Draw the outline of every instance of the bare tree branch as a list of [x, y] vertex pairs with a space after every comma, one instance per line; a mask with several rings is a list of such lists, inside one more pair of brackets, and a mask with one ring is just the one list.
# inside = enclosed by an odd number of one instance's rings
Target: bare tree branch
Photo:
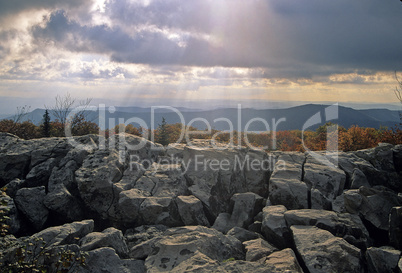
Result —
[[64, 126], [68, 122], [72, 122], [72, 120], [67, 120], [72, 110], [79, 107], [80, 109], [72, 118], [73, 120], [80, 116], [86, 119], [89, 113], [86, 110], [90, 103], [92, 99], [88, 98], [85, 100], [79, 101], [77, 106], [76, 99], [72, 98], [70, 94], [68, 93], [64, 96], [57, 95], [55, 99], [55, 106], [50, 108], [45, 106], [46, 109], [49, 109], [53, 116]]

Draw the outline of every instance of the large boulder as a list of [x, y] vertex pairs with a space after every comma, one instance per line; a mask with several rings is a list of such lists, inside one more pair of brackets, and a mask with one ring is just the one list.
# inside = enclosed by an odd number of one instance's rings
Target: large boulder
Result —
[[358, 191], [352, 191], [351, 194], [344, 194], [345, 202], [345, 207], [348, 212], [360, 215], [364, 219], [371, 223], [374, 227], [384, 231], [388, 232], [389, 226], [389, 215], [393, 207], [400, 206], [401, 204], [397, 194], [390, 190], [384, 187], [378, 187], [372, 188], [360, 187]]
[[278, 250], [273, 246], [266, 241], [260, 238], [256, 239], [243, 242], [243, 246], [245, 247], [246, 253], [246, 261], [257, 261], [263, 259], [265, 260], [267, 256], [268, 256]]
[[[186, 182], [180, 164], [163, 164], [153, 163], [150, 169], [143, 174], [145, 175], [141, 179], [146, 177], [152, 181], [153, 187], [150, 193], [152, 196], [161, 197], [175, 197], [181, 195], [187, 195], [188, 192]], [[138, 181], [134, 188], [137, 188]]]
[[295, 225], [314, 226], [329, 231], [335, 236], [343, 238], [350, 243], [360, 248], [364, 249], [370, 245], [371, 243], [368, 231], [358, 216], [346, 213], [342, 213], [338, 214], [332, 211], [318, 210], [311, 209], [309, 210], [296, 210], [288, 211], [284, 214], [286, 222], [289, 227]]
[[216, 220], [213, 227], [224, 233], [233, 227], [237, 227], [246, 228], [252, 223], [254, 218], [261, 210], [263, 206], [264, 199], [260, 196], [254, 193], [247, 192], [249, 193], [242, 193], [234, 194], [230, 200], [230, 217], [227, 217], [227, 213], [221, 213]]
[[350, 188], [353, 189], [358, 189], [362, 186], [366, 187], [370, 187], [370, 185], [366, 176], [360, 169], [356, 168], [353, 171], [352, 177], [351, 180], [351, 184]]
[[391, 209], [391, 212], [389, 218], [389, 238], [390, 244], [394, 246], [396, 248], [402, 250], [402, 207], [395, 207]]
[[265, 261], [264, 265], [266, 266], [269, 271], [267, 272], [290, 272], [303, 273], [303, 271], [299, 263], [293, 250], [289, 248], [287, 248], [280, 251], [275, 252], [268, 256]]
[[158, 272], [175, 270], [176, 267], [179, 267], [188, 260], [200, 253], [206, 256], [213, 261], [221, 262], [230, 258], [239, 259], [245, 259], [241, 242], [230, 236], [226, 236], [219, 232], [213, 229], [199, 226], [185, 226], [187, 227], [174, 228], [167, 230], [162, 237], [151, 239], [153, 252], [146, 258], [145, 263], [148, 272]]
[[308, 208], [308, 186], [302, 181], [303, 167], [305, 156], [300, 153], [287, 153], [279, 156], [269, 181], [269, 202], [273, 205], [283, 205], [288, 209], [297, 209]]
[[39, 164], [32, 168], [26, 176], [25, 181], [28, 187], [34, 187], [43, 185], [46, 186], [50, 176], [53, 169], [58, 163], [56, 159], [54, 158], [50, 158], [45, 161]]
[[183, 166], [190, 193], [202, 201], [206, 209], [209, 218], [214, 219], [221, 213], [229, 212], [230, 198], [236, 193], [253, 192], [263, 196], [267, 196], [267, 181], [270, 171], [266, 161], [263, 160], [267, 158], [264, 152], [251, 150], [244, 148], [234, 149], [230, 148], [222, 149], [216, 149], [208, 147], [198, 147], [195, 145], [186, 147], [183, 152]]
[[101, 232], [93, 232], [88, 234], [81, 239], [79, 243], [81, 247], [81, 250], [86, 251], [94, 250], [95, 249], [105, 247], [109, 247], [113, 248], [120, 257], [124, 258], [128, 257], [128, 248], [126, 244], [125, 240], [121, 231], [112, 227], [110, 227]]
[[239, 241], [243, 242], [260, 238], [264, 238], [263, 237], [260, 233], [250, 231], [243, 228], [238, 227], [234, 227], [227, 232], [226, 235], [232, 236], [239, 240]]
[[184, 225], [200, 225], [209, 227], [211, 225], [205, 215], [204, 210], [202, 203], [199, 199], [192, 195], [189, 196], [179, 196], [176, 198], [176, 202], [181, 219]]
[[86, 158], [80, 168], [75, 172], [79, 193], [86, 206], [98, 214], [99, 218], [115, 221], [119, 220], [117, 209], [119, 194], [121, 190], [114, 184], [122, 178], [123, 166], [119, 159], [119, 154], [114, 150], [98, 150], [86, 157]]
[[321, 272], [361, 272], [360, 255], [360, 250], [346, 242], [345, 240], [336, 237], [329, 232], [312, 226], [292, 226], [291, 229], [296, 249], [310, 273]]
[[85, 220], [83, 221], [70, 223], [62, 225], [63, 226], [50, 227], [39, 232], [31, 236], [29, 240], [33, 245], [40, 237], [47, 246], [54, 246], [70, 244], [78, 243], [78, 240], [85, 236], [93, 231], [94, 227], [94, 220]]
[[96, 249], [88, 252], [88, 256], [85, 261], [86, 266], [78, 268], [77, 272], [81, 273], [102, 272], [112, 272], [135, 273], [143, 273], [147, 272], [144, 265], [144, 261], [140, 260], [130, 259], [122, 259], [118, 256], [113, 248], [107, 247]]
[[76, 191], [77, 187], [77, 184], [75, 180], [75, 171], [79, 168], [78, 164], [74, 160], [70, 160], [60, 167], [57, 167], [53, 168], [49, 178], [48, 185], [48, 191], [51, 192], [56, 189], [59, 188], [60, 185], [64, 185], [69, 191]]
[[121, 218], [121, 224], [128, 224], [143, 223], [142, 219], [140, 215], [140, 206], [145, 199], [150, 196], [149, 193], [136, 189], [129, 189], [131, 190], [122, 191], [119, 196], [118, 207], [119, 214]]
[[160, 224], [172, 227], [181, 225], [182, 224], [181, 220], [176, 203], [175, 203], [173, 198], [169, 197], [147, 197], [141, 204], [139, 208], [139, 213], [144, 223], [149, 225], [154, 224]]
[[309, 208], [308, 201], [308, 190], [307, 185], [303, 182], [296, 179], [287, 179], [277, 178], [273, 176], [269, 182], [269, 187], [270, 191], [269, 196], [269, 200], [272, 205], [284, 205], [288, 209], [305, 209]]
[[23, 188], [17, 191], [15, 199], [15, 203], [18, 209], [26, 216], [29, 221], [33, 226], [35, 230], [39, 230], [43, 228], [48, 218], [49, 212], [44, 203], [45, 198], [46, 194], [44, 185], [39, 187], [31, 188]]
[[58, 218], [68, 222], [77, 221], [84, 219], [85, 212], [85, 208], [80, 199], [72, 195], [63, 184], [59, 184], [59, 185], [46, 195], [43, 201], [44, 205], [51, 211], [55, 212], [58, 216]]
[[[318, 191], [326, 198], [331, 202], [337, 196], [341, 194], [344, 188], [346, 180], [346, 176], [345, 172], [334, 166], [329, 166], [321, 164], [311, 157], [307, 157], [307, 161], [304, 166], [304, 181], [308, 186], [310, 190], [314, 189]], [[319, 203], [315, 204], [312, 198], [312, 207], [322, 208]]]
[[380, 273], [393, 272], [397, 272], [398, 263], [401, 255], [401, 251], [393, 249], [389, 247], [381, 247], [379, 248], [373, 247], [367, 249], [366, 253], [366, 257], [368, 268], [368, 273]]
[[287, 210], [285, 206], [279, 205], [277, 206], [268, 206], [263, 209], [262, 230], [261, 228], [262, 233], [268, 242], [276, 246], [281, 249], [291, 246], [291, 236], [290, 231], [287, 225], [284, 214]]
[[33, 147], [23, 140], [13, 135], [5, 133], [0, 133], [0, 144], [1, 142], [0, 151], [0, 186], [4, 186], [5, 184], [16, 178], [23, 179], [29, 171], [29, 167], [31, 158], [31, 154]]

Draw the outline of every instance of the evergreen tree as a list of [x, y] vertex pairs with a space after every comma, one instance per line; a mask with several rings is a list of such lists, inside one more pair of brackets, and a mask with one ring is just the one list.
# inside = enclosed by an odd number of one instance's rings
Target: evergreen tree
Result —
[[158, 143], [164, 145], [162, 146], [167, 146], [169, 143], [169, 136], [168, 127], [166, 121], [164, 117], [162, 117], [162, 122], [158, 127], [158, 134], [157, 141]]
[[47, 109], [46, 108], [45, 113], [43, 116], [42, 133], [44, 137], [50, 137], [50, 126], [51, 128], [50, 121], [50, 117]]

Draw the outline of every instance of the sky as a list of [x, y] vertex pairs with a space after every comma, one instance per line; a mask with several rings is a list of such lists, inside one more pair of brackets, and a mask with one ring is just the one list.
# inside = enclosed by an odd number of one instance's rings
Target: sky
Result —
[[264, 105], [274, 101], [389, 103], [398, 102], [393, 92], [397, 84], [394, 72], [398, 71], [402, 80], [402, 3], [398, 0], [369, 0], [361, 1], [339, 0], [306, 0], [302, 1], [280, 0], [96, 0], [89, 1], [76, 0], [0, 0], [0, 113], [13, 112], [16, 107], [26, 105], [35, 108], [53, 104], [55, 96], [68, 94], [77, 99], [92, 98], [94, 102], [125, 106], [157, 105], [168, 104], [174, 106], [221, 101]]

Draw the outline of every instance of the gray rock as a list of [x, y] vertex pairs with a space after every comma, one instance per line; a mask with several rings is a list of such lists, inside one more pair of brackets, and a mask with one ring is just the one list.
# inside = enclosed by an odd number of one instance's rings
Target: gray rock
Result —
[[119, 154], [114, 150], [98, 150], [87, 157], [84, 161], [82, 166], [75, 172], [79, 193], [85, 204], [93, 211], [99, 214], [102, 219], [108, 219], [114, 221], [118, 221], [119, 219], [117, 207], [120, 189], [114, 184], [121, 179], [123, 166], [119, 159]]
[[351, 189], [359, 189], [361, 186], [370, 187], [370, 185], [367, 178], [363, 172], [360, 169], [356, 168], [353, 170], [353, 174], [351, 180]]
[[174, 197], [182, 195], [187, 195], [188, 193], [186, 181], [182, 172], [180, 164], [170, 164], [168, 165], [153, 163], [151, 170], [146, 171], [144, 175], [152, 180], [154, 184], [151, 194], [157, 197]]
[[76, 161], [72, 160], [69, 161], [65, 163], [67, 164], [60, 166], [62, 167], [54, 167], [50, 175], [48, 183], [48, 191], [51, 192], [60, 187], [60, 185], [64, 185], [65, 186], [67, 190], [72, 191], [76, 189], [77, 188], [77, 184], [75, 180], [75, 172], [78, 168]]
[[91, 135], [86, 135], [88, 136], [84, 136], [75, 138], [75, 140], [79, 142], [77, 143], [83, 144], [76, 147], [68, 151], [68, 152], [64, 158], [60, 161], [59, 166], [63, 166], [65, 165], [72, 160], [78, 165], [76, 166], [81, 166], [83, 162], [88, 155], [93, 153], [98, 147], [98, 146], [94, 139], [97, 139], [97, 136]]
[[173, 198], [169, 197], [147, 197], [141, 204], [139, 208], [139, 212], [145, 224], [152, 225], [156, 224], [160, 224], [165, 225], [171, 227], [178, 226], [182, 224], [178, 210]]
[[271, 178], [291, 179], [300, 180], [302, 179], [303, 170], [303, 166], [305, 159], [305, 155], [301, 153], [287, 152], [289, 153], [283, 153], [279, 156], [277, 161], [274, 167], [274, 170], [271, 176]]
[[144, 260], [149, 256], [155, 252], [155, 243], [159, 240], [157, 239], [151, 239], [137, 244], [130, 249], [129, 253], [129, 257], [135, 259], [139, 259]]
[[331, 210], [332, 208], [332, 204], [333, 200], [330, 199], [325, 196], [320, 190], [316, 189], [311, 189], [311, 207], [312, 209], [316, 209]]
[[271, 177], [269, 184], [269, 200], [272, 205], [284, 205], [288, 209], [299, 209], [308, 208], [308, 189], [306, 184], [298, 180], [294, 179], [286, 179]]
[[304, 166], [304, 182], [308, 185], [309, 189], [314, 189], [318, 190], [321, 194], [331, 202], [335, 198], [342, 193], [346, 182], [346, 176], [345, 172], [335, 167], [329, 167], [325, 165], [317, 164], [308, 157], [305, 165]]
[[57, 162], [59, 162], [61, 158], [65, 157], [69, 150], [73, 148], [68, 142], [67, 138], [44, 138], [40, 139], [35, 139], [26, 141], [28, 145], [31, 145], [32, 149], [31, 156], [30, 169], [31, 169], [40, 164], [52, 158], [56, 159]]
[[[150, 195], [155, 185], [154, 182], [146, 177], [142, 177], [145, 172], [145, 168], [142, 164], [138, 163], [132, 163], [131, 161], [128, 168], [124, 171], [122, 179], [117, 183], [115, 185], [123, 191], [132, 189], [133, 188], [138, 184], [140, 185], [144, 185], [144, 187], [135, 187], [138, 189], [146, 191], [147, 191]], [[142, 183], [138, 180], [142, 180], [140, 179], [144, 178], [148, 179], [150, 183], [149, 184], [147, 180], [146, 182], [148, 183]]]
[[46, 195], [43, 202], [46, 207], [50, 210], [55, 212], [61, 217], [65, 219], [65, 221], [69, 222], [82, 220], [84, 217], [84, 207], [81, 201], [77, 198], [72, 195], [71, 194], [64, 185], [65, 184], [60, 184], [56, 189], [54, 186], [53, 190]]
[[[188, 191], [202, 201], [207, 212], [212, 218], [216, 218], [220, 213], [229, 212], [229, 199], [236, 193], [252, 192], [266, 196], [266, 179], [269, 175], [269, 171], [263, 167], [265, 163], [258, 160], [266, 157], [260, 152], [251, 151], [244, 148], [236, 149], [229, 148], [220, 150], [211, 148], [202, 148], [194, 146], [184, 148], [183, 168], [185, 172], [185, 176], [189, 186]], [[261, 163], [259, 168], [256, 163]], [[252, 168], [251, 164], [256, 165]], [[257, 179], [254, 181], [250, 180]]]
[[127, 229], [125, 235], [126, 241], [129, 248], [130, 249], [135, 246], [143, 242], [145, 242], [155, 237], [161, 236], [161, 235], [169, 228], [163, 225], [151, 225], [149, 226], [140, 226], [133, 229]]
[[263, 201], [264, 201], [262, 197], [254, 193], [249, 192], [247, 193], [238, 193], [233, 195], [231, 199], [231, 207], [233, 208], [231, 214], [231, 222], [233, 222], [234, 226], [241, 227], [248, 227], [252, 223], [255, 216], [262, 210], [263, 206]]
[[110, 227], [101, 232], [93, 232], [88, 234], [79, 241], [82, 251], [88, 251], [104, 247], [110, 247], [114, 249], [118, 255], [122, 258], [128, 258], [128, 248], [126, 244], [125, 240], [121, 231], [112, 227]]
[[197, 197], [190, 195], [192, 196], [179, 196], [176, 198], [176, 202], [181, 219], [184, 225], [200, 225], [209, 227], [211, 225], [205, 215], [203, 206], [201, 201]]
[[391, 210], [389, 218], [389, 240], [391, 245], [398, 249], [402, 249], [402, 207], [393, 207]]
[[384, 143], [380, 143], [377, 147], [363, 150], [356, 151], [355, 153], [357, 156], [362, 158], [368, 161], [376, 168], [380, 170], [382, 170], [390, 172], [395, 172], [395, 168], [393, 160], [393, 150], [392, 150], [394, 146], [391, 144]]
[[394, 161], [394, 156], [395, 150], [393, 144], [381, 143], [376, 147], [374, 148], [357, 151], [355, 153], [358, 157], [362, 158], [372, 164], [376, 171], [371, 173], [363, 171], [369, 180], [371, 185], [380, 185], [385, 186], [393, 190], [398, 191], [402, 191], [402, 186], [400, 182], [401, 178], [396, 172]]
[[27, 172], [31, 158], [30, 154], [33, 148], [28, 142], [18, 138], [18, 137], [9, 134], [5, 136], [3, 132], [0, 136], [2, 142], [2, 146], [0, 149], [0, 182], [3, 181], [2, 184], [3, 185], [7, 183], [16, 178], [23, 179]]
[[243, 242], [243, 246], [245, 247], [246, 253], [246, 261], [257, 261], [263, 259], [265, 260], [269, 255], [276, 251], [278, 251], [278, 249], [273, 246], [266, 241], [260, 238], [256, 239]]
[[276, 246], [281, 249], [283, 249], [291, 245], [291, 237], [290, 231], [287, 225], [284, 214], [288, 210], [284, 206], [280, 205], [276, 206], [269, 206], [264, 208], [263, 210], [262, 233], [268, 242]]
[[120, 259], [113, 248], [105, 247], [94, 250], [88, 252], [88, 256], [86, 260], [86, 266], [79, 268], [78, 272], [89, 272], [113, 272], [136, 273], [143, 273], [147, 272], [144, 266], [144, 261], [132, 259]]
[[213, 228], [225, 233], [229, 230], [234, 227], [238, 227], [245, 228], [249, 226], [252, 222], [254, 217], [261, 211], [263, 204], [263, 198], [255, 193], [240, 193], [238, 194], [234, 194], [230, 200], [231, 204], [231, 214], [225, 213], [219, 214], [214, 223]]
[[57, 164], [58, 163], [56, 159], [54, 158], [49, 158], [49, 159], [37, 165], [30, 170], [26, 177], [25, 181], [28, 187], [32, 187], [41, 186], [41, 185], [46, 186], [50, 176], [53, 169]]
[[145, 199], [149, 196], [149, 193], [136, 189], [130, 189], [132, 190], [122, 191], [119, 196], [118, 207], [119, 215], [120, 213], [122, 223], [129, 223], [127, 224], [143, 222], [142, 221], [139, 211], [140, 206]]
[[298, 263], [292, 250], [287, 248], [286, 250], [276, 252], [270, 255], [270, 258], [267, 263], [253, 262], [238, 260], [231, 260], [220, 263], [210, 258], [205, 254], [198, 252], [190, 258], [181, 263], [170, 272], [208, 272], [212, 273], [219, 272], [252, 272], [259, 273], [282, 272], [303, 272]]
[[44, 186], [39, 187], [31, 188], [23, 188], [17, 191], [15, 199], [15, 203], [17, 207], [27, 218], [36, 230], [40, 230], [44, 225], [47, 220], [49, 212], [44, 204], [44, 200], [46, 195]]
[[34, 244], [41, 237], [47, 246], [54, 246], [70, 244], [74, 244], [78, 243], [78, 240], [83, 237], [92, 232], [94, 228], [94, 220], [85, 220], [83, 221], [70, 223], [55, 227], [50, 227], [39, 232], [31, 236], [29, 240]]
[[363, 197], [359, 192], [359, 190], [347, 190], [349, 191], [345, 191], [343, 195], [343, 202], [344, 208], [346, 212], [354, 214], [358, 214], [363, 201]]
[[345, 206], [345, 193], [342, 193], [342, 194], [335, 198], [332, 202], [332, 210], [335, 212], [339, 213], [343, 213], [347, 212]]
[[228, 213], [220, 213], [216, 219], [212, 227], [213, 228], [223, 233], [227, 233], [230, 229], [234, 227], [234, 225], [231, 221], [231, 215]]
[[303, 273], [303, 271], [297, 260], [296, 256], [292, 249], [288, 248], [287, 248], [280, 251], [275, 252], [268, 256], [266, 260], [264, 265], [268, 267], [270, 273], [271, 272], [294, 272]]
[[240, 259], [244, 259], [241, 242], [231, 236], [226, 236], [219, 232], [213, 229], [199, 226], [185, 226], [187, 227], [173, 228], [166, 231], [161, 238], [155, 239], [154, 237], [154, 252], [146, 258], [145, 263], [148, 272], [158, 272], [175, 270], [176, 267], [180, 267], [183, 262], [186, 262], [194, 256], [200, 253], [215, 261], [221, 262], [229, 258]]
[[368, 267], [368, 273], [377, 273], [396, 272], [398, 264], [400, 257], [401, 251], [390, 248], [384, 247], [378, 248], [372, 247], [367, 249], [366, 256]]
[[342, 152], [338, 152], [337, 162], [342, 170], [346, 173], [349, 180], [346, 185], [352, 185], [350, 180], [353, 176], [354, 170], [357, 169], [361, 170], [365, 175], [370, 185], [377, 185], [380, 181], [385, 182], [387, 178], [383, 173], [374, 167], [371, 163], [366, 160], [355, 155], [354, 152], [348, 152], [346, 153]]
[[[146, 192], [147, 195], [152, 195], [152, 192], [156, 185], [152, 178], [146, 176], [142, 176], [133, 184], [133, 188], [141, 191]], [[122, 183], [123, 179], [126, 179], [123, 177], [122, 181], [119, 182], [118, 185]]]
[[294, 210], [285, 212], [284, 216], [288, 226], [298, 225], [313, 226], [329, 231], [335, 236], [344, 238], [349, 243], [358, 247], [364, 249], [371, 244], [371, 242], [368, 231], [358, 216], [346, 213], [338, 214], [332, 211], [316, 210], [310, 209], [312, 210]]
[[297, 251], [302, 258], [310, 273], [321, 272], [360, 272], [361, 268], [360, 261], [360, 250], [346, 242], [345, 240], [335, 237], [329, 232], [316, 227], [306, 226], [292, 226], [291, 228], [295, 244]]
[[226, 235], [232, 236], [242, 242], [248, 241], [260, 238], [264, 238], [258, 233], [247, 230], [243, 228], [238, 227], [234, 227], [228, 231]]
[[359, 193], [362, 197], [362, 201], [358, 211], [359, 214], [377, 228], [383, 230], [388, 231], [389, 227], [389, 215], [393, 207], [400, 206], [399, 200], [397, 194], [385, 188], [369, 189], [362, 187], [359, 189]]
[[174, 160], [179, 160], [183, 159], [183, 152], [186, 145], [184, 144], [174, 143], [170, 143], [166, 148], [166, 155]]
[[116, 135], [117, 140], [116, 144], [116, 148], [123, 150], [127, 152], [127, 156], [129, 163], [134, 163], [139, 161], [146, 168], [152, 165], [153, 162], [157, 161], [157, 158], [165, 153], [165, 148], [161, 145], [150, 141], [144, 138], [125, 133], [120, 134]]
[[397, 272], [400, 273], [402, 272], [402, 257], [399, 259]]
[[[255, 193], [263, 197], [267, 197], [268, 193], [268, 185], [266, 182], [273, 170], [274, 163], [274, 158], [268, 156], [266, 152], [262, 150], [250, 149], [246, 152], [245, 159], [249, 162], [245, 165], [249, 167], [244, 168], [244, 174], [246, 182], [247, 191]], [[256, 164], [256, 168], [252, 167], [253, 162], [257, 163]]]

